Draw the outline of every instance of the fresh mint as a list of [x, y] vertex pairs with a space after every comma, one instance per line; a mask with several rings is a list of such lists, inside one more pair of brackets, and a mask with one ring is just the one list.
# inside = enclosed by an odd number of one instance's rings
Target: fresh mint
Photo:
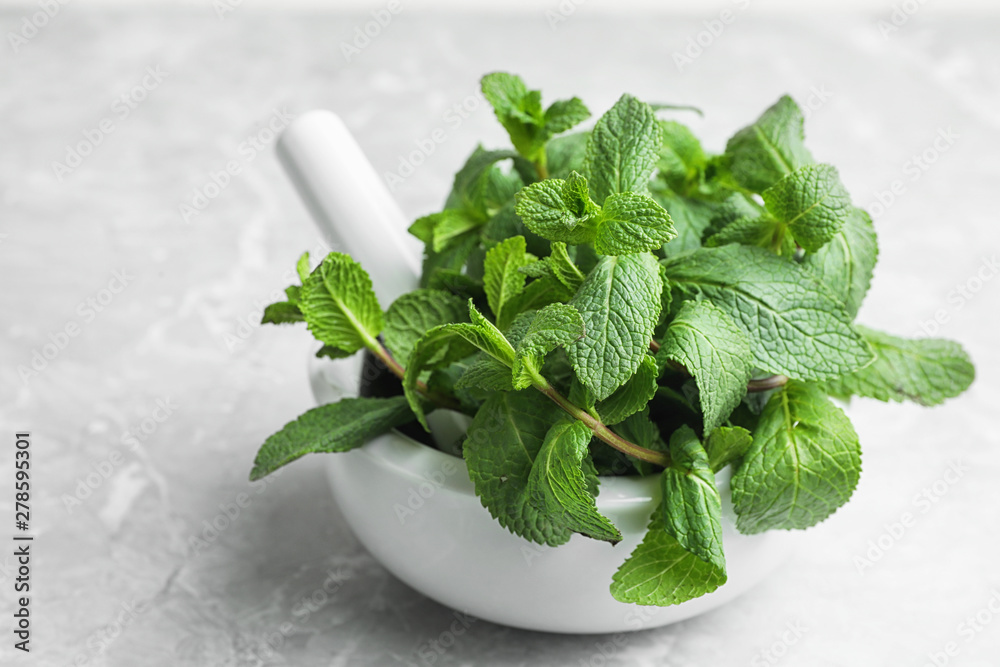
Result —
[[879, 252], [871, 216], [854, 206], [834, 167], [815, 160], [805, 146], [802, 111], [787, 95], [732, 137], [721, 154], [714, 154], [682, 123], [657, 117], [674, 111], [624, 95], [588, 129], [567, 132], [590, 119], [589, 109], [575, 96], [543, 106], [541, 93], [513, 74], [498, 72], [483, 77], [482, 89], [513, 148], [476, 148], [458, 171], [442, 209], [419, 217], [409, 229], [425, 245], [421, 286], [382, 309], [365, 269], [345, 254], [331, 253], [313, 270], [307, 253], [295, 265], [300, 284], [288, 286], [285, 299], [265, 308], [264, 323], [304, 323], [317, 340], [317, 355], [337, 359], [365, 350], [391, 380], [379, 397], [351, 398], [313, 408], [266, 440], [250, 473], [255, 480], [311, 452], [347, 452], [396, 427], [416, 423], [429, 430], [428, 412], [454, 409], [472, 418], [461, 451], [477, 496], [499, 524], [525, 540], [556, 547], [576, 534], [614, 544], [627, 536], [599, 509], [601, 478], [621, 474], [655, 475], [659, 488], [645, 536], [610, 581], [610, 595], [623, 602], [658, 606], [680, 603], [716, 590], [727, 581], [723, 525], [731, 515], [742, 533], [808, 528], [829, 516], [851, 497], [861, 473], [861, 444], [845, 413], [831, 399], [861, 397], [935, 405], [962, 393], [974, 381], [974, 368], [962, 346], [948, 340], [900, 338], [855, 324]]

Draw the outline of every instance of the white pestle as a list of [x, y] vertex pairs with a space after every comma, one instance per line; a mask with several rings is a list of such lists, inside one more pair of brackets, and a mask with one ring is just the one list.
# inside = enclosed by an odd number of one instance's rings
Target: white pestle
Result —
[[[339, 251], [349, 254], [371, 275], [374, 290], [383, 308], [387, 308], [396, 298], [418, 286], [420, 267], [420, 244], [407, 231], [408, 221], [342, 120], [329, 110], [314, 110], [301, 115], [284, 131], [277, 144], [279, 159], [324, 237]], [[436, 444], [447, 449], [463, 435], [469, 423], [468, 417], [455, 411], [438, 410], [427, 416]]]

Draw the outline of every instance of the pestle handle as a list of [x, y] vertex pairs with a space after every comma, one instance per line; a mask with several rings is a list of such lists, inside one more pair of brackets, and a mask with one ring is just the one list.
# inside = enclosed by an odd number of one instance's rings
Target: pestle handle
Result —
[[349, 130], [336, 114], [325, 110], [314, 110], [304, 114], [291, 123], [282, 135], [277, 145], [279, 159], [322, 233], [341, 251], [351, 255], [371, 276], [375, 293], [384, 309], [399, 296], [417, 287], [420, 269], [420, 246], [418, 241], [407, 233], [407, 220]]

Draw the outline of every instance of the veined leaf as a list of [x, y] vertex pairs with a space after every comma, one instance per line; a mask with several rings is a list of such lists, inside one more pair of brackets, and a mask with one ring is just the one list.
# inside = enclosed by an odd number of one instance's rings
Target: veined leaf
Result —
[[373, 345], [384, 324], [383, 315], [368, 275], [360, 265], [344, 254], [334, 252], [329, 254], [303, 284], [299, 306], [309, 328], [315, 338], [326, 344], [348, 351], [353, 352], [367, 345]]

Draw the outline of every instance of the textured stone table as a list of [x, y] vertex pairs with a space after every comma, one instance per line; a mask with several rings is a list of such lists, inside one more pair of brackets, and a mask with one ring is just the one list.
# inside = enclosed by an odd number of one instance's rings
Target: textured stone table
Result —
[[[883, 37], [876, 19], [814, 16], [773, 20], [747, 9], [680, 72], [674, 58], [712, 17], [608, 19], [585, 6], [552, 29], [542, 9], [524, 18], [400, 15], [347, 61], [342, 46], [368, 18], [362, 15], [263, 16], [240, 8], [219, 19], [207, 4], [187, 13], [98, 15], [71, 4], [29, 38], [5, 42], [0, 62], [0, 142], [2, 326], [0, 330], [1, 515], [11, 516], [14, 430], [32, 430], [34, 465], [33, 648], [29, 658], [11, 648], [12, 556], [3, 546], [0, 664], [9, 665], [524, 665], [920, 665], [955, 642], [948, 664], [987, 667], [1000, 655], [1000, 621], [987, 607], [1000, 588], [998, 374], [997, 185], [1000, 180], [1000, 21], [981, 17], [938, 21], [919, 14]], [[699, 105], [707, 117], [685, 116], [713, 149], [786, 91], [814, 107], [807, 122], [809, 144], [818, 159], [836, 164], [859, 204], [895, 201], [875, 208], [883, 253], [860, 319], [902, 335], [933, 329], [968, 346], [980, 376], [967, 396], [936, 409], [858, 401], [849, 408], [864, 446], [864, 474], [851, 504], [801, 539], [801, 548], [780, 573], [728, 607], [676, 626], [619, 637], [538, 635], [475, 621], [450, 636], [454, 615], [390, 577], [356, 542], [332, 503], [319, 458], [306, 458], [262, 484], [245, 481], [253, 455], [265, 437], [311, 404], [304, 370], [311, 339], [302, 329], [257, 327], [261, 306], [286, 285], [297, 255], [321, 242], [273, 156], [273, 129], [312, 107], [340, 112], [380, 172], [396, 170], [402, 158], [440, 126], [447, 138], [395, 191], [405, 212], [414, 217], [439, 207], [454, 171], [479, 140], [500, 147], [505, 136], [483, 106], [456, 123], [448, 111], [476, 92], [479, 74], [494, 68], [518, 72], [552, 99], [577, 93], [600, 113], [624, 90], [646, 99]], [[25, 31], [21, 13], [6, 13], [3, 33]], [[900, 537], [888, 531], [907, 511], [916, 518]], [[205, 196], [197, 215], [183, 208]], [[979, 612], [982, 626], [961, 625]], [[219, 176], [235, 160], [238, 175]]]

